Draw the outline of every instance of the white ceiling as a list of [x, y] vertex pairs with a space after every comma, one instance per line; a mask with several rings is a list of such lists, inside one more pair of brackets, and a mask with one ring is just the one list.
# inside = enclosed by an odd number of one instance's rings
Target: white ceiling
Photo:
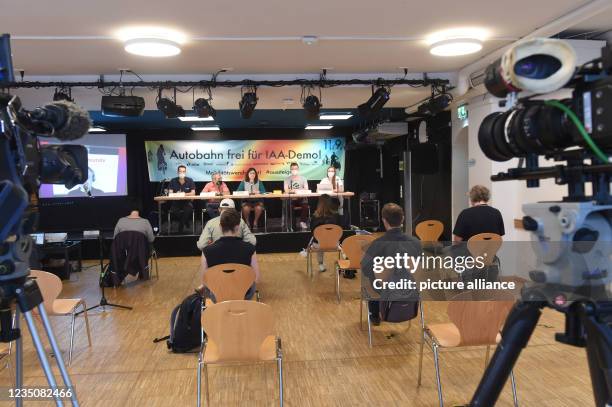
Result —
[[[453, 72], [574, 9], [590, 2], [583, 0], [515, 0], [502, 6], [499, 1], [483, 0], [456, 1], [444, 0], [413, 1], [391, 0], [372, 2], [349, 0], [290, 2], [285, 0], [233, 1], [206, 1], [186, 0], [169, 2], [56, 0], [43, 6], [40, 1], [23, 0], [16, 2], [1, 1], [0, 30], [11, 33], [15, 68], [26, 70], [26, 81], [37, 75], [81, 75], [116, 74], [119, 68], [129, 68], [141, 74], [156, 75], [207, 75], [221, 68], [232, 67], [234, 74], [248, 74], [317, 73], [322, 68], [333, 68], [330, 73], [363, 73], [404, 75], [399, 67], [406, 67], [412, 72]], [[155, 60], [126, 54], [116, 35], [118, 29], [136, 25], [157, 25], [181, 31], [189, 38], [179, 56]], [[423, 40], [426, 35], [439, 30], [459, 27], [478, 27], [489, 31], [490, 38], [481, 52], [465, 57], [445, 58], [432, 56]], [[370, 88], [338, 88], [324, 90], [323, 107], [352, 107], [369, 97]], [[282, 98], [291, 97], [297, 101], [291, 108], [299, 108], [299, 88], [260, 88], [260, 108], [282, 108]], [[422, 90], [394, 87], [389, 106], [406, 106], [427, 95]], [[218, 108], [236, 108], [239, 89], [215, 90], [215, 102]], [[99, 102], [99, 93], [75, 91], [80, 103]], [[305, 35], [314, 35], [321, 38], [317, 44], [306, 45], [298, 39]], [[39, 103], [33, 91], [19, 90], [26, 102]], [[190, 107], [191, 95], [184, 95], [178, 102]], [[597, 19], [597, 25], [606, 24], [606, 19]], [[291, 37], [282, 41], [277, 37]], [[244, 40], [226, 40], [239, 37]]]

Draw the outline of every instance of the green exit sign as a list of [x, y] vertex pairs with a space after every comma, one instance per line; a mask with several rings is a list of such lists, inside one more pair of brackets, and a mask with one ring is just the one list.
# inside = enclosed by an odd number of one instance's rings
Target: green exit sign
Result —
[[467, 105], [462, 105], [457, 108], [457, 115], [458, 119], [463, 120], [467, 119], [468, 117]]

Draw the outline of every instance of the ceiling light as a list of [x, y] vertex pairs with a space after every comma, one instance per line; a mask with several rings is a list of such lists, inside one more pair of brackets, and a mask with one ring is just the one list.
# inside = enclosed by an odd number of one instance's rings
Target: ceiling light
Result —
[[102, 127], [98, 126], [94, 126], [94, 127], [89, 128], [88, 132], [91, 133], [97, 133], [106, 132], [106, 129]]
[[160, 98], [157, 102], [157, 108], [164, 114], [166, 118], [175, 118], [185, 116], [185, 112], [183, 108], [175, 103], [175, 102], [167, 98]]
[[320, 109], [322, 105], [321, 104], [319, 99], [314, 95], [309, 95], [304, 99], [303, 106], [307, 119], [312, 120], [316, 120], [319, 116]]
[[124, 50], [129, 53], [141, 56], [154, 57], [168, 57], [178, 55], [181, 51], [180, 44], [170, 40], [155, 38], [136, 38], [124, 42]]
[[322, 113], [324, 114], [320, 114], [319, 119], [322, 120], [346, 120], [352, 117], [353, 115], [354, 114], [346, 113]]
[[240, 114], [243, 119], [249, 119], [252, 115], [254, 110], [257, 104], [258, 99], [255, 92], [248, 92], [243, 94], [241, 99], [239, 105]]
[[178, 117], [179, 120], [185, 122], [195, 122], [208, 121], [212, 121], [215, 119], [212, 117], [207, 117], [189, 116], [185, 116], [183, 117]]
[[373, 94], [366, 102], [358, 106], [357, 108], [361, 117], [370, 117], [375, 115], [380, 112], [380, 111], [390, 98], [390, 94], [389, 90], [384, 87], [379, 87]]
[[427, 37], [426, 42], [430, 47], [430, 53], [439, 56], [456, 56], [465, 55], [477, 52], [481, 50], [484, 42], [489, 36], [488, 31], [478, 28], [456, 28], [433, 33]]
[[216, 114], [216, 110], [211, 106], [209, 100], [202, 98], [198, 98], [194, 103], [193, 109], [199, 118], [215, 118]]
[[461, 56], [475, 53], [481, 50], [483, 46], [483, 44], [481, 40], [473, 38], [457, 38], [455, 39], [449, 39], [436, 42], [430, 46], [430, 54], [438, 56]]
[[196, 131], [219, 131], [221, 127], [217, 126], [193, 126], [192, 125], [191, 130]]
[[124, 49], [130, 53], [143, 56], [158, 57], [165, 57], [177, 55], [182, 51], [180, 47], [186, 40], [186, 36], [180, 32], [161, 27], [144, 26], [138, 27], [127, 27], [121, 30], [117, 33], [117, 37], [124, 42]]
[[333, 126], [333, 125], [308, 125], [304, 128], [307, 130], [328, 130], [334, 127]]

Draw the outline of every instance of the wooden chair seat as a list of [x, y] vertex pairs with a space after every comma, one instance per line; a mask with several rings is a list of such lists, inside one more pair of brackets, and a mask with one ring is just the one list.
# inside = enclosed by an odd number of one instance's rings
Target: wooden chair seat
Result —
[[350, 260], [346, 259], [341, 259], [337, 261], [338, 267], [343, 270], [350, 269]]
[[77, 306], [84, 302], [80, 299], [55, 299], [52, 304], [53, 310], [52, 310], [54, 315], [67, 315], [72, 313]]
[[[461, 340], [461, 335], [458, 328], [454, 323], [447, 323], [433, 324], [428, 326], [428, 330], [431, 335], [441, 347], [449, 348], [454, 347], [460, 346]], [[501, 340], [501, 335], [499, 332], [496, 337], [496, 343], [499, 343]], [[487, 343], [482, 345], [488, 345]]]
[[[260, 361], [272, 361], [277, 359], [276, 337], [271, 335], [265, 338], [260, 348], [259, 357], [251, 360], [247, 360], [242, 357], [239, 362]], [[238, 362], [233, 360], [224, 360], [220, 359], [218, 349], [215, 343], [209, 340], [207, 344], [203, 358], [204, 363], [211, 364]]]

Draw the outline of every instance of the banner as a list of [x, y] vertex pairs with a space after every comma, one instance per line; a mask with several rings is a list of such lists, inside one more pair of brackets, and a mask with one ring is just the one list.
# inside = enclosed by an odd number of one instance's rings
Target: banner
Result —
[[245, 173], [251, 166], [256, 169], [262, 181], [281, 181], [290, 175], [290, 163], [297, 162], [300, 168], [300, 174], [309, 180], [319, 180], [327, 177], [327, 169], [330, 165], [335, 167], [339, 176], [344, 179], [345, 141], [340, 138], [326, 139], [290, 140], [260, 140], [190, 141], [145, 141], [145, 149], [147, 156], [149, 179], [157, 182], [177, 176], [177, 167], [182, 164], [187, 167], [187, 176], [199, 182], [209, 182], [213, 173], [220, 172], [225, 181], [244, 181]]

